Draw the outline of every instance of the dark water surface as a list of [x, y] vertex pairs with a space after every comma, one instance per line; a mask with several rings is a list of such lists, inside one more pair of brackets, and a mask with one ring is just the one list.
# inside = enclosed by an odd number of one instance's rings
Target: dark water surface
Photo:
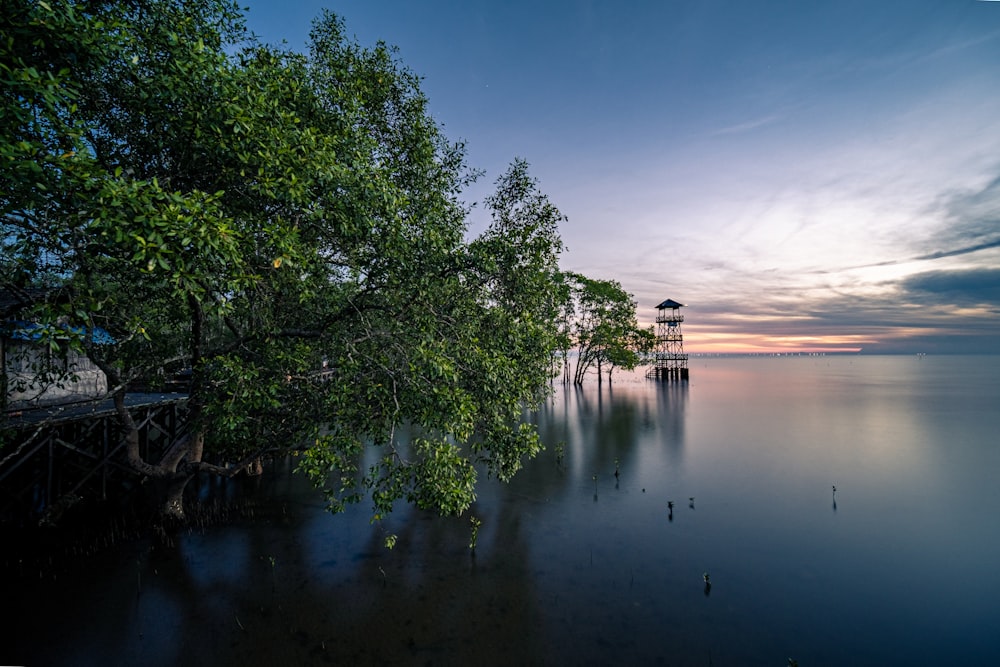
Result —
[[[827, 357], [695, 359], [689, 385], [659, 384], [633, 375], [602, 386], [562, 389], [536, 419], [548, 448], [507, 486], [483, 479], [472, 513], [482, 521], [475, 558], [469, 553], [469, 517], [443, 518], [402, 508], [382, 525], [370, 525], [367, 505], [335, 517], [324, 512], [322, 500], [282, 463], [246, 492], [258, 508], [253, 519], [184, 534], [170, 550], [131, 544], [115, 563], [95, 564], [82, 576], [24, 586], [27, 594], [15, 596], [0, 663], [48, 665], [658, 665], [802, 665], [1000, 665], [1000, 357]], [[381, 546], [387, 531], [400, 536], [394, 551]]]

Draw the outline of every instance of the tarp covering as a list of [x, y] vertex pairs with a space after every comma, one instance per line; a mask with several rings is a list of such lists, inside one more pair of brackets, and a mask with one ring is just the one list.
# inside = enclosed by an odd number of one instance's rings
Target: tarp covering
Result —
[[[22, 321], [10, 321], [0, 325], [0, 331], [12, 340], [31, 341], [41, 340], [45, 331], [50, 328], [37, 323]], [[85, 327], [74, 327], [63, 325], [56, 325], [57, 328], [66, 332], [62, 337], [74, 336], [83, 338], [98, 345], [108, 345], [116, 343], [114, 339], [106, 330], [98, 327], [89, 330]]]

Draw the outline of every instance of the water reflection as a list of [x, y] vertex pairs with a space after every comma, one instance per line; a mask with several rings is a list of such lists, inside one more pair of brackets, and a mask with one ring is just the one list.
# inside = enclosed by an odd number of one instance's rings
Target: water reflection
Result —
[[[994, 602], [1000, 591], [1000, 535], [990, 529], [1000, 497], [994, 478], [1000, 459], [995, 443], [1000, 383], [997, 365], [875, 360], [867, 365], [853, 360], [721, 360], [693, 370], [691, 385], [627, 380], [600, 387], [562, 387], [533, 418], [547, 448], [506, 486], [483, 477], [471, 513], [482, 522], [474, 558], [469, 550], [469, 516], [443, 518], [402, 507], [383, 525], [371, 525], [367, 506], [332, 517], [302, 479], [279, 467], [240, 491], [259, 507], [253, 521], [182, 535], [172, 550], [127, 553], [115, 567], [11, 597], [16, 608], [50, 608], [44, 627], [24, 615], [9, 624], [15, 664], [267, 665], [272, 664], [782, 664], [790, 654], [809, 665], [994, 664], [1000, 653], [1000, 618]], [[394, 550], [382, 546], [387, 531], [399, 536]], [[976, 572], [973, 589], [954, 572]], [[979, 378], [973, 388], [954, 378]]]
[[555, 443], [566, 443], [564, 460], [573, 477], [591, 479], [610, 475], [620, 484], [622, 477], [640, 468], [652, 458], [661, 463], [666, 453], [666, 463], [678, 463], [683, 456], [685, 424], [688, 395], [688, 383], [654, 382], [627, 376], [632, 382], [622, 381], [597, 387], [564, 386], [559, 388], [553, 398], [531, 419], [536, 425], [543, 441], [552, 449]]

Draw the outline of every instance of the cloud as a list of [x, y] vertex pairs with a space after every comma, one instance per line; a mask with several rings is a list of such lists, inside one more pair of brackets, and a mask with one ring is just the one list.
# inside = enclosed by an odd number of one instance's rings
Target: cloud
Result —
[[781, 117], [777, 115], [769, 115], [764, 117], [725, 127], [719, 129], [709, 133], [709, 136], [717, 136], [742, 133], [777, 122]]
[[[922, 239], [914, 241], [907, 238], [911, 231], [904, 228], [895, 242], [898, 246], [911, 249], [914, 254], [864, 264], [816, 269], [817, 274], [894, 266], [970, 255], [1000, 247], [1000, 176], [995, 176], [984, 185], [974, 189], [946, 191], [917, 214], [917, 218], [938, 219], [937, 224], [929, 226]], [[978, 259], [970, 259], [971, 263], [977, 263]]]
[[953, 249], [945, 251], [936, 251], [928, 254], [915, 257], [914, 260], [931, 260], [974, 253], [982, 250], [1000, 247], [1000, 239], [990, 241], [970, 246]]
[[940, 231], [940, 238], [948, 243], [970, 244], [970, 248], [981, 249], [975, 246], [994, 247], [1000, 244], [1000, 174], [977, 189], [948, 192], [934, 205], [944, 217], [945, 225]]
[[1000, 269], [990, 268], [949, 271], [933, 271], [916, 274], [902, 281], [900, 286], [903, 292], [912, 300], [920, 300], [928, 298], [962, 307], [987, 305], [1000, 312]]

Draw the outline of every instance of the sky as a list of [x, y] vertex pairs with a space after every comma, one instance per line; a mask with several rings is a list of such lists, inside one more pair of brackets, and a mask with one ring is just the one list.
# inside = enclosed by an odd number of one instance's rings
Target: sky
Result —
[[[541, 189], [568, 219], [560, 229], [567, 248], [560, 265], [595, 278], [616, 280], [635, 297], [640, 324], [653, 323], [656, 305], [668, 297], [683, 303], [685, 350], [691, 353], [759, 352], [1000, 353], [1000, 2], [983, 0], [763, 0], [245, 0], [248, 27], [264, 41], [305, 51], [310, 23], [325, 8], [344, 18], [347, 32], [368, 47], [381, 40], [398, 48], [398, 58], [421, 78], [431, 113], [451, 140], [466, 142], [469, 165], [486, 173], [463, 197], [470, 203], [480, 201], [513, 158], [525, 158]], [[485, 223], [473, 213], [471, 231]]]

